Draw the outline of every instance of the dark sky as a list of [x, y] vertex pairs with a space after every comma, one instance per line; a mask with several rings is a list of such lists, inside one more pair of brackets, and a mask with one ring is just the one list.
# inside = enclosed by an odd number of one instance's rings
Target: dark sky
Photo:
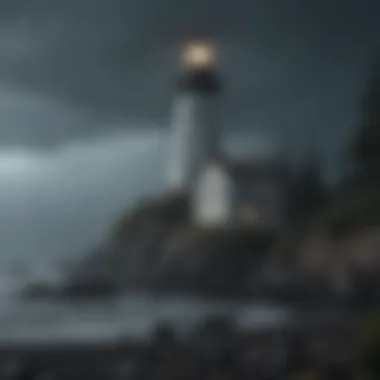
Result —
[[[176, 51], [183, 40], [198, 34], [214, 37], [221, 49], [221, 65], [227, 88], [223, 109], [223, 126], [229, 133], [236, 131], [246, 134], [264, 133], [274, 137], [298, 158], [312, 147], [321, 154], [327, 178], [335, 177], [342, 166], [345, 147], [359, 117], [357, 107], [371, 62], [380, 41], [380, 3], [376, 0], [192, 0], [0, 0], [0, 205], [7, 210], [0, 219], [0, 240], [3, 247], [22, 256], [26, 244], [35, 252], [49, 252], [58, 244], [63, 252], [76, 250], [92, 241], [122, 207], [142, 193], [152, 192], [162, 185], [162, 153], [166, 138], [163, 132], [168, 125]], [[25, 239], [15, 239], [16, 231], [23, 231]]]
[[[222, 51], [222, 65], [228, 87], [224, 108], [225, 124], [230, 128], [268, 128], [287, 136], [292, 132], [308, 136], [311, 129], [319, 135], [340, 140], [347, 130], [347, 116], [362, 84], [363, 76], [380, 39], [380, 28], [377, 17], [380, 13], [380, 6], [376, 0], [355, 1], [351, 0], [255, 0], [207, 0], [184, 1], [180, 0], [27, 0], [0, 0], [3, 35], [0, 42], [8, 52], [4, 52], [1, 67], [1, 78], [3, 82], [24, 87], [93, 116], [95, 120], [100, 116], [113, 117], [120, 116], [167, 125], [176, 48], [184, 38], [201, 33], [215, 37]], [[41, 142], [60, 142], [62, 138], [93, 131], [94, 127], [92, 121], [81, 129], [76, 126], [65, 128], [58, 124], [40, 132], [17, 133], [9, 131], [1, 133], [4, 141]]]

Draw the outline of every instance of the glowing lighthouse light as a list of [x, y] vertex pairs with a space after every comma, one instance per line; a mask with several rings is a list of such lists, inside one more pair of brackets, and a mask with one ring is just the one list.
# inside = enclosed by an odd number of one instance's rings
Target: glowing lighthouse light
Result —
[[212, 45], [205, 43], [194, 43], [185, 47], [182, 57], [182, 61], [185, 67], [185, 68], [196, 69], [208, 68], [214, 66], [216, 61], [216, 49]]

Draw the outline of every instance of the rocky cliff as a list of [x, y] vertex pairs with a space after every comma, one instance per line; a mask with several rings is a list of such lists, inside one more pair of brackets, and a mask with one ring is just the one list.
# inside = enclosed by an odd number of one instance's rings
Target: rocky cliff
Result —
[[259, 272], [262, 255], [271, 244], [275, 236], [272, 231], [260, 231], [249, 229], [200, 229], [191, 225], [189, 218], [189, 202], [186, 194], [169, 194], [153, 200], [144, 201], [134, 209], [121, 217], [111, 230], [107, 245], [89, 254], [86, 260], [71, 274], [67, 284], [68, 289], [77, 293], [88, 287], [98, 288], [101, 283], [103, 289], [146, 289], [160, 291], [185, 291], [207, 293], [242, 293], [253, 286], [252, 274]]
[[[359, 192], [341, 194], [325, 209], [308, 220], [303, 220], [296, 226], [291, 227], [283, 236], [277, 237], [273, 231], [261, 231], [254, 228], [236, 229], [227, 228], [211, 229], [200, 229], [191, 224], [189, 216], [189, 202], [186, 194], [171, 194], [141, 202], [132, 210], [123, 214], [111, 229], [105, 244], [87, 255], [86, 260], [72, 270], [63, 289], [58, 293], [70, 296], [103, 296], [107, 297], [123, 292], [136, 290], [189, 292], [213, 295], [251, 295], [258, 291], [262, 295], [262, 285], [266, 282], [265, 289], [278, 289], [305, 288], [307, 274], [300, 263], [305, 262], [310, 263], [314, 251], [319, 258], [335, 249], [340, 241], [363, 227], [380, 224], [379, 190]], [[347, 255], [339, 249], [343, 262], [333, 262], [336, 267], [341, 268]], [[47, 291], [35, 286], [34, 291], [40, 294]], [[301, 285], [297, 282], [297, 278], [302, 278]], [[48, 291], [49, 295], [57, 293]], [[335, 253], [332, 258], [338, 258]]]

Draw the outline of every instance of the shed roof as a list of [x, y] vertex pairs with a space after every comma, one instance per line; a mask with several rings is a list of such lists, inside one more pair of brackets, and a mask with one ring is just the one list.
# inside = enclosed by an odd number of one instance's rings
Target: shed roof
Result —
[[286, 165], [283, 161], [278, 159], [266, 160], [235, 160], [223, 157], [225, 158], [218, 158], [215, 163], [225, 169], [229, 176], [231, 177], [236, 181], [247, 181], [261, 179], [266, 179], [287, 180], [289, 177], [289, 173]]

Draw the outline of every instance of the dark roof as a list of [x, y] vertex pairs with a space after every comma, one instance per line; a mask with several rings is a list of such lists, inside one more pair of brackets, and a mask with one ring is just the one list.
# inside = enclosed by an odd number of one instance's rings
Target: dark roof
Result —
[[289, 174], [286, 166], [282, 161], [277, 159], [267, 160], [231, 160], [223, 159], [221, 162], [226, 169], [230, 176], [237, 181], [252, 180], [260, 178], [263, 179], [263, 178], [283, 180], [289, 180]]

